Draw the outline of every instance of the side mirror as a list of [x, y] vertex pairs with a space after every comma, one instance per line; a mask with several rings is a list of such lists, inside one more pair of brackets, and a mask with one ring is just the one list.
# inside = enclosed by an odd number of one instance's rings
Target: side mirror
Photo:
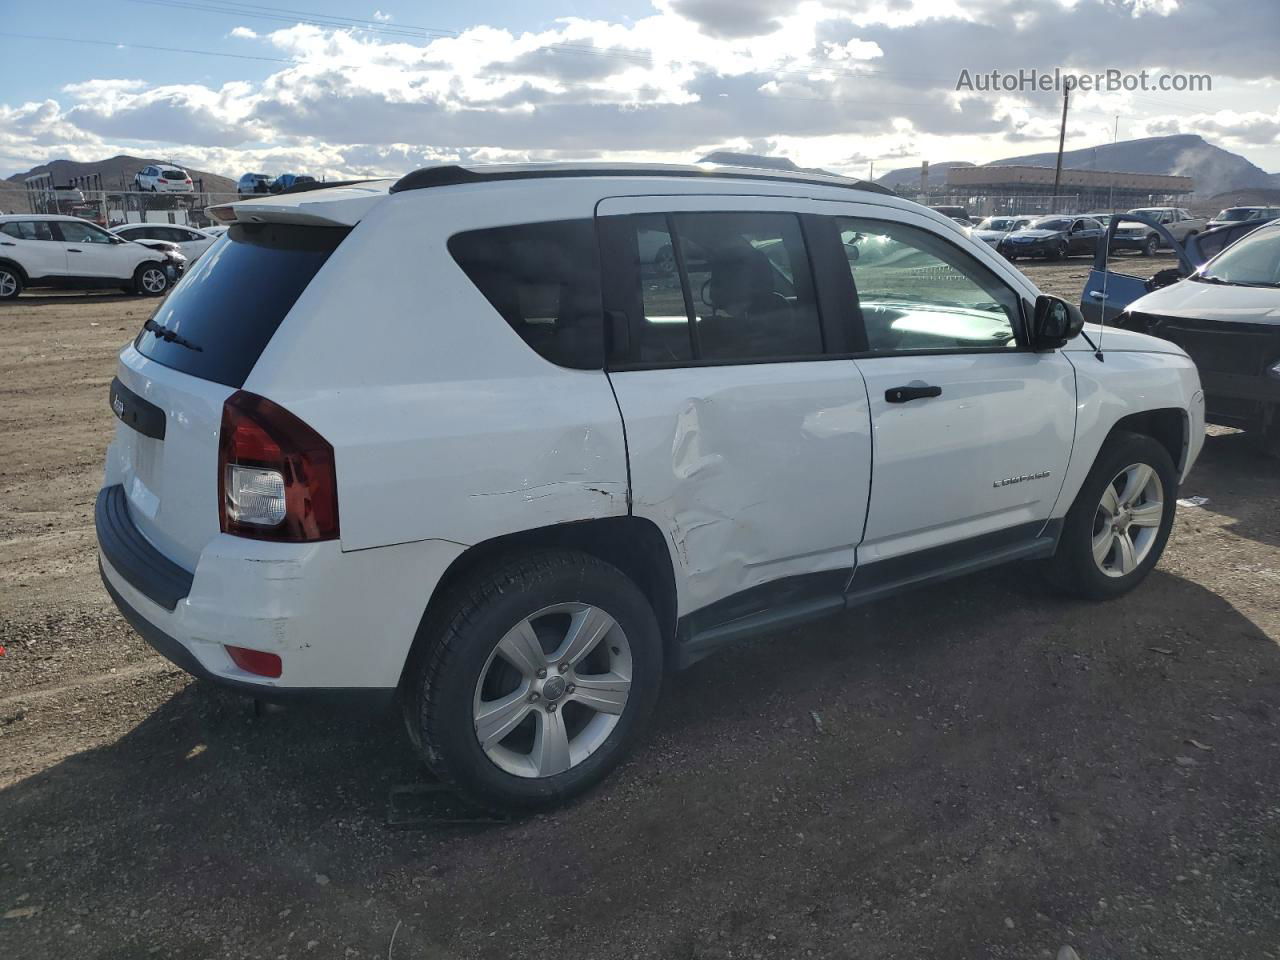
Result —
[[1148, 289], [1153, 291], [1180, 281], [1183, 277], [1182, 272], [1177, 268], [1171, 268], [1161, 270], [1154, 274], [1147, 284]]
[[1084, 318], [1079, 308], [1057, 297], [1042, 294], [1036, 299], [1031, 322], [1030, 339], [1032, 348], [1038, 351], [1045, 351], [1059, 348], [1079, 334], [1083, 328]]

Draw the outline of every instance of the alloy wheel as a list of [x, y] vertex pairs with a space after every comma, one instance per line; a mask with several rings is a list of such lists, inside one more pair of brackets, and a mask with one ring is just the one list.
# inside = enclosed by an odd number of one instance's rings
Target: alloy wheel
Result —
[[149, 268], [143, 272], [141, 279], [142, 285], [145, 291], [151, 294], [157, 294], [163, 292], [167, 285], [167, 278], [163, 272], [157, 268]]
[[1095, 563], [1104, 574], [1111, 577], [1123, 577], [1133, 572], [1149, 555], [1157, 539], [1164, 512], [1164, 491], [1159, 475], [1151, 465], [1136, 463], [1121, 470], [1105, 488], [1094, 517], [1092, 547]]
[[611, 616], [598, 607], [582, 603], [561, 603], [541, 609], [512, 627], [495, 646], [479, 676], [473, 698], [473, 721], [476, 738], [488, 758], [503, 771], [520, 778], [554, 777], [585, 761], [607, 740], [625, 711], [631, 687], [632, 655], [625, 633]]
[[6, 298], [13, 297], [16, 293], [18, 289], [18, 282], [15, 276], [11, 273], [7, 271], [0, 271], [0, 298]]

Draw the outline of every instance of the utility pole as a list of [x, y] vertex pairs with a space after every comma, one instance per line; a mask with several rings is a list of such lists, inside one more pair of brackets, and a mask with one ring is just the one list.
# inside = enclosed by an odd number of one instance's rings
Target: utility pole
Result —
[[1068, 110], [1070, 85], [1064, 85], [1063, 96], [1063, 106], [1054, 182], [1050, 211], [1051, 215], [1056, 212], [1062, 170], [1065, 133]]

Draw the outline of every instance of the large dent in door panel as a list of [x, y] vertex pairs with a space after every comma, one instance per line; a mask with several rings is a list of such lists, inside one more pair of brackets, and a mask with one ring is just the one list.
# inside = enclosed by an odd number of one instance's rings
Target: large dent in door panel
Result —
[[846, 364], [842, 377], [822, 378], [814, 372], [835, 372], [836, 366], [809, 364], [798, 370], [775, 365], [632, 372], [611, 375], [626, 419], [631, 455], [633, 512], [654, 521], [666, 533], [677, 572], [678, 599], [681, 614], [773, 579], [853, 565], [853, 552], [861, 533], [870, 463], [869, 421], [865, 393], [855, 368]]

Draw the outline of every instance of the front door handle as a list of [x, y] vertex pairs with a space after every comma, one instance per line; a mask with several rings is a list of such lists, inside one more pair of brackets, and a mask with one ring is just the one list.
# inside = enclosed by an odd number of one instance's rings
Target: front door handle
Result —
[[1088, 292], [1091, 299], [1102, 301], [1107, 299], [1108, 295], [1102, 291], [1098, 290]]
[[917, 381], [907, 385], [887, 389], [885, 393], [885, 400], [890, 403], [904, 403], [916, 399], [937, 397], [942, 395], [942, 387], [929, 385]]
[[83, 252], [77, 248], [66, 248], [66, 252], [71, 253], [78, 253]]
[[15, 246], [14, 242], [8, 241], [0, 241], [0, 246]]

